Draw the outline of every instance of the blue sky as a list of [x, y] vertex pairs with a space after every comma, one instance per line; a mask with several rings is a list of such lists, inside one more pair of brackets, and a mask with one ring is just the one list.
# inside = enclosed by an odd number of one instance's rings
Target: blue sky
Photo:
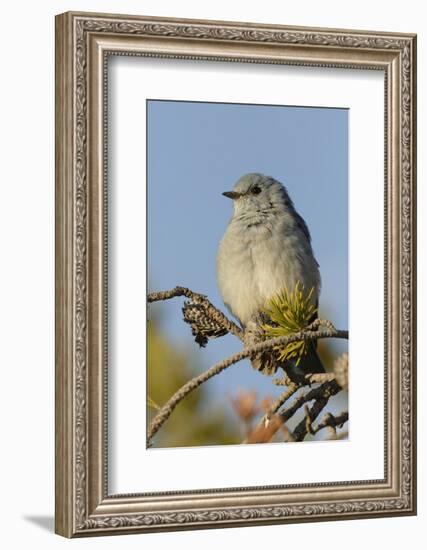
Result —
[[[320, 301], [320, 315], [331, 319], [338, 328], [348, 328], [348, 110], [341, 109], [283, 106], [273, 106], [148, 100], [147, 105], [148, 171], [148, 291], [170, 289], [178, 284], [207, 295], [214, 304], [225, 310], [216, 284], [215, 261], [217, 247], [232, 214], [232, 201], [222, 196], [222, 192], [231, 189], [238, 178], [247, 172], [260, 172], [274, 177], [285, 185], [298, 211], [306, 221], [311, 233], [314, 252], [320, 267], [322, 282]], [[195, 351], [194, 362], [203, 370], [239, 349], [240, 343], [230, 336], [212, 341], [203, 350], [194, 344], [189, 327], [183, 323], [181, 314], [182, 298], [151, 306], [161, 313], [161, 328], [174, 344]], [[256, 389], [260, 395], [275, 394], [281, 389], [273, 386], [270, 379], [253, 370], [247, 361], [238, 364], [208, 382], [213, 397], [223, 394], [234, 394], [238, 388]], [[335, 342], [336, 351], [345, 349], [345, 342]]]

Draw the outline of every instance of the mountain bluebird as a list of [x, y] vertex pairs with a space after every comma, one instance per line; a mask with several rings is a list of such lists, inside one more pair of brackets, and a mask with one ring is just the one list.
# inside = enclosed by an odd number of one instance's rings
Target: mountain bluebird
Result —
[[[313, 304], [317, 306], [321, 283], [318, 264], [312, 250], [310, 233], [304, 220], [297, 212], [284, 186], [271, 177], [256, 173], [241, 176], [232, 190], [222, 194], [234, 201], [234, 212], [219, 246], [217, 257], [217, 280], [224, 303], [245, 329], [245, 341], [248, 346], [262, 339], [262, 330], [260, 326], [266, 319], [263, 311], [269, 298], [286, 288], [292, 292], [299, 281], [307, 292], [313, 288], [312, 298]], [[294, 381], [308, 373], [325, 372], [316, 351], [315, 344], [311, 344], [308, 354], [298, 362], [289, 360], [282, 364], [278, 363], [271, 353], [261, 353], [251, 359], [253, 367], [267, 374], [273, 374], [280, 365]]]

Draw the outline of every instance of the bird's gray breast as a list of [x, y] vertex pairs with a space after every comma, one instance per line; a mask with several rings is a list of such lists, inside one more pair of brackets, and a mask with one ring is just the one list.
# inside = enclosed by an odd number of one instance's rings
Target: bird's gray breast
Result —
[[292, 291], [298, 281], [307, 289], [315, 288], [313, 299], [317, 299], [320, 281], [318, 267], [311, 250], [311, 246], [306, 237], [300, 230], [276, 216], [262, 220], [232, 220], [219, 246], [217, 261], [217, 275], [219, 287], [224, 301], [232, 313], [244, 325], [265, 306], [268, 299], [285, 287]]

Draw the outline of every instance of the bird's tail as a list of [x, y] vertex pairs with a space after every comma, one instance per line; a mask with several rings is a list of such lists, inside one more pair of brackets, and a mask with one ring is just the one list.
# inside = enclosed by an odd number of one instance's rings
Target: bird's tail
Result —
[[318, 354], [314, 343], [310, 342], [308, 353], [301, 357], [300, 360], [289, 360], [279, 363], [279, 365], [286, 373], [293, 382], [302, 382], [307, 374], [325, 373], [325, 369]]

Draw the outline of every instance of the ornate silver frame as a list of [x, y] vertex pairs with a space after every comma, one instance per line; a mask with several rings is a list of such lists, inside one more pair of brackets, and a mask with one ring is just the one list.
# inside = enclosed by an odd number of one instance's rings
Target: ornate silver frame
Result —
[[[56, 17], [56, 459], [56, 532], [67, 537], [124, 533], [403, 515], [416, 514], [416, 425], [415, 421], [416, 285], [416, 198], [415, 191], [416, 158], [415, 124], [416, 116], [416, 36], [408, 34], [288, 27], [229, 22], [204, 21], [83, 13], [66, 13]], [[108, 495], [106, 479], [106, 447], [105, 290], [104, 286], [105, 238], [105, 119], [106, 115], [105, 58], [114, 54], [256, 63], [293, 64], [322, 67], [368, 68], [385, 72], [386, 254], [387, 293], [386, 300], [386, 413], [385, 478], [381, 480], [289, 486], [194, 491], [138, 495]]]

